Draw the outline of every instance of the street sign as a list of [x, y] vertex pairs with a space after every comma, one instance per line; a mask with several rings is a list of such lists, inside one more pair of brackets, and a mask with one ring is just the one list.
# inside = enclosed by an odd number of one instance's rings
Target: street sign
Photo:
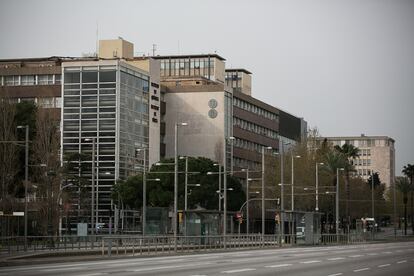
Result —
[[24, 216], [24, 212], [13, 212], [13, 216]]

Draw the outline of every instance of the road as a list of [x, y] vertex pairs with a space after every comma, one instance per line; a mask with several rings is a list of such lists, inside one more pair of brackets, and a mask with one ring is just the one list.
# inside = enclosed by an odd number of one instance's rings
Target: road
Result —
[[228, 252], [160, 257], [111, 259], [95, 261], [56, 263], [44, 265], [31, 265], [0, 268], [0, 276], [7, 275], [43, 275], [75, 276], [136, 275], [166, 275], [170, 276], [181, 275], [187, 276], [216, 275], [312, 275], [330, 276], [351, 275], [357, 276], [364, 275], [393, 275], [398, 276], [413, 275], [414, 267], [414, 242], [370, 244], [345, 246], [317, 247], [275, 249]]

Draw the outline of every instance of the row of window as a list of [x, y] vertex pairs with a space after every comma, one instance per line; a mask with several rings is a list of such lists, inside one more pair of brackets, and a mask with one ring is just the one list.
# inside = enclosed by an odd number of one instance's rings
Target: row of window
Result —
[[357, 158], [359, 159], [354, 159], [352, 160], [352, 164], [355, 166], [371, 166], [371, 159], [361, 159]]
[[238, 157], [234, 157], [233, 162], [234, 162], [234, 166], [240, 168], [248, 168], [252, 170], [259, 168], [261, 164], [258, 162], [253, 161], [239, 158]]
[[238, 98], [234, 97], [233, 101], [233, 105], [244, 110], [257, 114], [257, 115], [262, 116], [268, 119], [274, 120], [278, 120], [278, 115], [272, 112], [266, 110], [262, 108], [250, 103]]
[[233, 143], [234, 146], [237, 147], [253, 151], [261, 152], [264, 145], [263, 145], [246, 140], [238, 138], [236, 138]]
[[348, 144], [352, 145], [356, 147], [375, 147], [388, 146], [392, 146], [392, 145], [388, 139], [358, 139], [356, 140], [332, 140], [332, 144], [334, 145], [338, 145], [340, 146], [344, 144]]
[[360, 149], [359, 151], [359, 155], [362, 156], [370, 156], [371, 154], [371, 150], [369, 149]]
[[36, 103], [37, 106], [43, 108], [61, 108], [62, 106], [62, 98], [60, 97], [26, 97], [24, 98], [12, 98], [11, 101], [15, 103], [28, 102], [32, 102]]
[[4, 76], [0, 76], [0, 82], [1, 86], [18, 86], [23, 85], [21, 86], [36, 85], [47, 85], [60, 84], [61, 82], [61, 75], [59, 74], [46, 74], [44, 75], [18, 75]]
[[355, 174], [361, 176], [370, 176], [371, 174], [371, 170], [369, 169], [360, 169], [356, 170]]
[[214, 58], [190, 58], [182, 59], [169, 59], [161, 60], [160, 67], [161, 65], [161, 76], [204, 76], [208, 78], [214, 74]]
[[264, 127], [253, 123], [248, 121], [246, 121], [237, 117], [233, 117], [233, 125], [236, 126], [240, 127], [242, 129], [261, 135], [274, 139], [278, 139], [278, 133], [275, 131]]

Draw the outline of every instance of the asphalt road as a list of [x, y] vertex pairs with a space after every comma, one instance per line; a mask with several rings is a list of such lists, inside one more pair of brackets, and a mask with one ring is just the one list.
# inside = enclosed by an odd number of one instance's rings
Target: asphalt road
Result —
[[0, 276], [8, 275], [54, 275], [65, 276], [74, 275], [78, 276], [133, 275], [166, 275], [170, 276], [179, 275], [189, 276], [214, 275], [314, 275], [329, 276], [352, 275], [358, 276], [363, 275], [391, 275], [395, 276], [414, 275], [414, 242], [405, 242], [403, 243], [394, 243], [325, 247], [314, 247], [256, 250], [177, 256], [142, 258], [134, 258], [114, 259], [68, 263], [57, 263], [42, 265], [30, 265], [0, 268]]

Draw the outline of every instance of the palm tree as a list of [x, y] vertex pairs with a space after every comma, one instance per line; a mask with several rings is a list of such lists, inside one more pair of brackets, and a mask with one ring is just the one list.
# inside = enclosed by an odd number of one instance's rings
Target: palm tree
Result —
[[[337, 151], [328, 150], [325, 154], [324, 153], [323, 160], [324, 166], [322, 167], [332, 178], [332, 183], [333, 187], [336, 187], [336, 179], [337, 169], [344, 168], [345, 164], [345, 156]], [[335, 201], [335, 197], [334, 199], [333, 203]], [[335, 206], [335, 204], [332, 205]]]
[[411, 187], [411, 186], [407, 178], [405, 177], [397, 177], [396, 182], [396, 188], [401, 192], [403, 196], [404, 210], [404, 232], [406, 236], [407, 234], [407, 209], [408, 193], [412, 190]]
[[354, 168], [350, 160], [359, 157], [359, 149], [351, 144], [346, 143], [341, 147], [337, 145], [335, 146], [335, 150], [340, 153], [345, 157], [344, 170], [345, 175], [346, 197], [346, 219], [349, 226], [350, 222], [350, 218], [349, 216], [350, 212], [349, 208], [350, 194], [350, 185], [349, 187], [350, 179], [350, 172], [354, 171]]
[[402, 173], [408, 178], [410, 179], [411, 191], [411, 218], [412, 234], [414, 234], [414, 225], [413, 221], [414, 217], [413, 202], [414, 186], [413, 182], [414, 174], [414, 165], [412, 164], [407, 164], [407, 165], [403, 167]]

